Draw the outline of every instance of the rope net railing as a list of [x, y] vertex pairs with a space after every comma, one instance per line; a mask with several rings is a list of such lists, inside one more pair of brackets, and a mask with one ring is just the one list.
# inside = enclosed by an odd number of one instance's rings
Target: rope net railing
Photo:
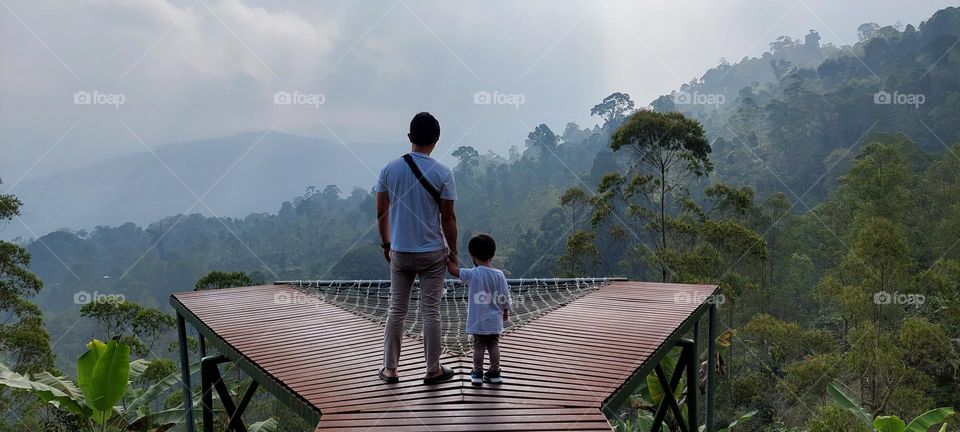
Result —
[[[513, 305], [510, 320], [505, 325], [505, 332], [512, 331], [533, 319], [577, 299], [601, 286], [620, 279], [616, 278], [540, 278], [536, 279], [507, 279]], [[385, 324], [390, 298], [390, 280], [289, 280], [274, 282], [279, 285], [288, 285], [371, 320], [381, 325]], [[441, 301], [442, 335], [443, 346], [446, 351], [460, 355], [470, 350], [472, 345], [465, 330], [468, 290], [459, 280], [449, 279], [444, 282], [444, 293]], [[419, 308], [419, 281], [415, 281], [405, 323], [405, 331], [407, 335], [418, 339], [422, 337], [422, 326]]]

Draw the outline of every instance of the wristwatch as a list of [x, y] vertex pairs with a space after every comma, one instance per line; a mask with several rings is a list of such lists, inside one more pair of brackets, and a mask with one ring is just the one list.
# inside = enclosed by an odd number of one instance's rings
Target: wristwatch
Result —
[[390, 249], [391, 245], [390, 241], [385, 243], [382, 243], [381, 246], [382, 249]]

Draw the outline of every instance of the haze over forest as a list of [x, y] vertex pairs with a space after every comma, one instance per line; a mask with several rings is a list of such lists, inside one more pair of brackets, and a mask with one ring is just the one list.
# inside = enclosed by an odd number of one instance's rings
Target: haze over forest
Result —
[[[824, 45], [847, 46], [857, 42], [856, 27], [865, 22], [916, 24], [949, 2], [871, 2], [869, 8], [826, 1], [752, 4], [589, 2], [461, 3], [455, 6], [441, 3], [380, 1], [315, 4], [293, 1], [263, 3], [232, 1], [195, 3], [159, 0], [127, 3], [80, 2], [65, 4], [8, 1], [11, 12], [0, 14], [3, 74], [0, 78], [1, 191], [17, 192], [23, 199], [22, 218], [0, 231], [0, 238], [35, 238], [59, 228], [86, 229], [131, 221], [143, 226], [163, 216], [186, 212], [235, 217], [278, 210], [280, 202], [311, 185], [337, 184], [343, 190], [371, 187], [373, 176], [363, 165], [376, 169], [385, 159], [403, 152], [408, 114], [426, 109], [437, 113], [444, 125], [445, 162], [458, 144], [507, 156], [510, 146], [522, 148], [527, 133], [540, 122], [560, 131], [568, 121], [590, 128], [598, 121], [585, 110], [613, 91], [626, 92], [641, 106], [701, 75], [723, 58], [732, 62], [762, 55], [780, 34], [800, 39], [811, 29], [818, 29]], [[276, 105], [272, 98], [277, 91], [323, 94], [323, 105]], [[82, 91], [124, 95], [122, 106], [73, 104], [73, 94]], [[474, 93], [485, 92], [524, 96], [520, 105], [475, 105]], [[762, 81], [776, 79], [768, 70], [751, 78]], [[214, 181], [235, 161], [239, 162], [218, 183]], [[209, 187], [204, 203], [192, 204]], [[273, 130], [258, 143], [259, 131]], [[749, 7], [750, 20], [738, 11]], [[269, 175], [283, 170], [294, 175]]]

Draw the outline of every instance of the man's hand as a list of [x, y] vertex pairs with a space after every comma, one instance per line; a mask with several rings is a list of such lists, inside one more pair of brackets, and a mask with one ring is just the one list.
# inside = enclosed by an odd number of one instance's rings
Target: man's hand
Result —
[[378, 233], [382, 243], [383, 252], [385, 260], [389, 263], [391, 261], [389, 244], [390, 234], [389, 218], [390, 204], [390, 199], [387, 192], [378, 192], [376, 195], [376, 208]]
[[447, 260], [448, 262], [453, 264], [453, 266], [458, 266], [459, 264], [459, 259], [458, 255], [456, 251], [451, 251], [448, 253]]
[[456, 263], [448, 257], [447, 264], [447, 269], [449, 273], [455, 277], [460, 277], [460, 272], [457, 263]]
[[503, 320], [505, 321], [509, 321], [509, 310], [504, 310], [503, 315]]
[[459, 261], [456, 255], [458, 233], [457, 228], [457, 221], [454, 206], [454, 201], [441, 199], [440, 206], [440, 215], [442, 231], [446, 241], [447, 247], [450, 248], [449, 254], [453, 256], [453, 262], [458, 265]]

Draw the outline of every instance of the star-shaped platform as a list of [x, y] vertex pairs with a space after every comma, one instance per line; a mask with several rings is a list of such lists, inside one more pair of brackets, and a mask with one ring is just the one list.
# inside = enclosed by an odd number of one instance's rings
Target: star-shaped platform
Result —
[[335, 293], [313, 292], [287, 285], [271, 285], [174, 294], [170, 303], [215, 347], [301, 415], [318, 419], [317, 431], [382, 429], [391, 431], [514, 430], [612, 430], [601, 408], [677, 331], [718, 287], [714, 286], [631, 282], [611, 282], [559, 294], [535, 307], [537, 312], [519, 318], [501, 341], [503, 384], [474, 387], [468, 381], [473, 359], [455, 330], [440, 361], [459, 372], [453, 380], [435, 385], [422, 385], [424, 366], [422, 342], [412, 337], [405, 338], [400, 363], [401, 382], [385, 385], [375, 375], [382, 363], [383, 329], [375, 312], [382, 299], [379, 290], [374, 299], [355, 296], [345, 301]]

